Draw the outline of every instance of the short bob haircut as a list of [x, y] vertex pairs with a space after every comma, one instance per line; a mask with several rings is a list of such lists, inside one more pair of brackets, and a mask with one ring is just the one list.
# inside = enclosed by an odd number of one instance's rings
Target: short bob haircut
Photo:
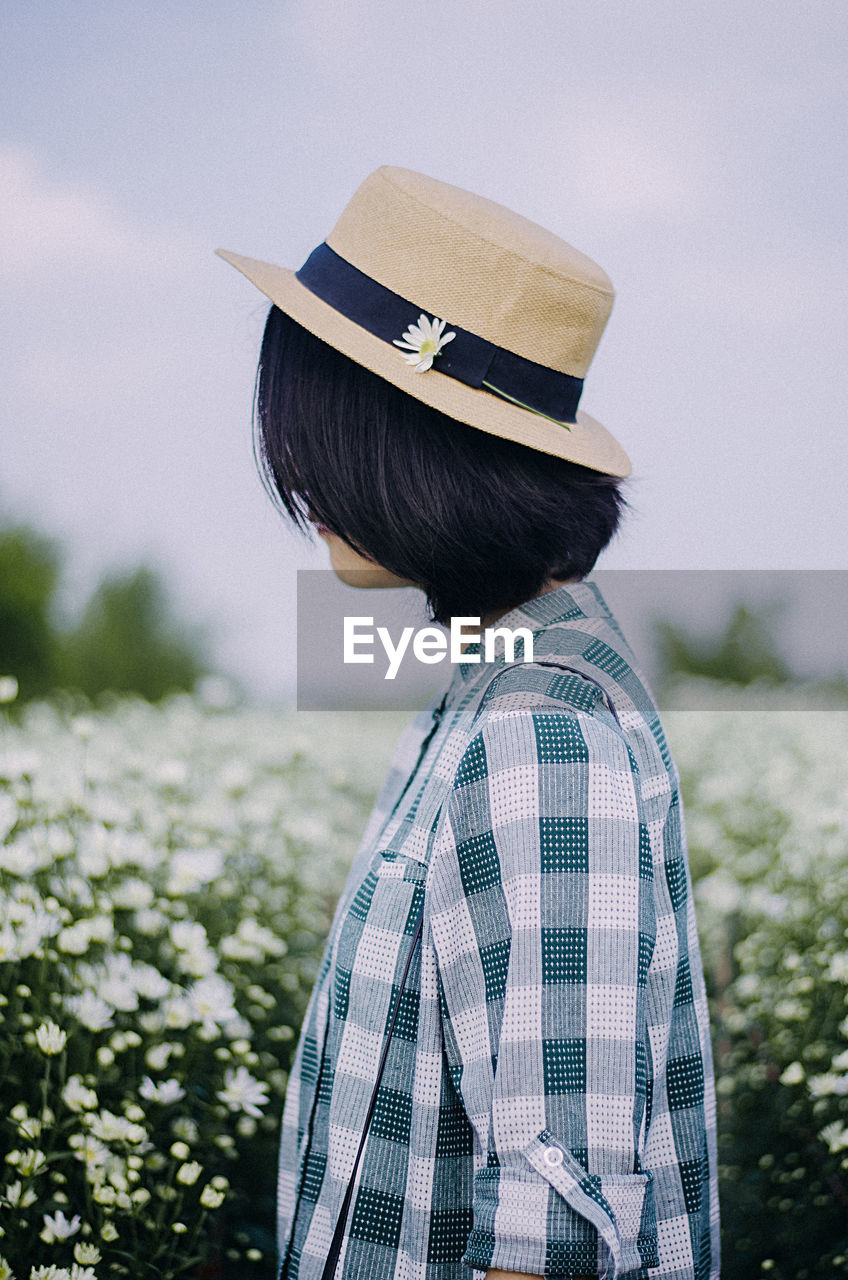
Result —
[[512, 608], [538, 594], [549, 578], [579, 580], [586, 576], [615, 533], [626, 501], [618, 478], [487, 433], [446, 416], [351, 360], [272, 305], [265, 326], [257, 373], [254, 412], [254, 446], [262, 480], [275, 503], [304, 532], [311, 515], [356, 551], [425, 591], [432, 621], [446, 625], [457, 614], [484, 619]]

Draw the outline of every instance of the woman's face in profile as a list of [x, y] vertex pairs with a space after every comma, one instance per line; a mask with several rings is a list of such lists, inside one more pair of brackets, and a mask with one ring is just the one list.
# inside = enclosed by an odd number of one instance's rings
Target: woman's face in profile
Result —
[[339, 537], [310, 516], [317, 533], [327, 544], [332, 568], [339, 579], [347, 585], [364, 589], [381, 588], [394, 588], [416, 586], [413, 582], [401, 578], [385, 569], [374, 561], [358, 553]]

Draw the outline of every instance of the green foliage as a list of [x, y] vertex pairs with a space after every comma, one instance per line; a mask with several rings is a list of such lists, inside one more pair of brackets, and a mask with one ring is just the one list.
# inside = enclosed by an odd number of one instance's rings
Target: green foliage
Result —
[[0, 529], [0, 675], [13, 675], [18, 679], [20, 700], [42, 696], [57, 686], [62, 660], [62, 643], [52, 621], [54, 601], [60, 573], [61, 559], [56, 543], [22, 524]]
[[698, 920], [710, 1000], [717, 1080], [723, 1280], [745, 1280], [765, 1274], [777, 1280], [828, 1280], [848, 1273], [848, 1015], [848, 810], [845, 803], [844, 762], [848, 754], [848, 709], [783, 709], [780, 701], [792, 699], [792, 688], [774, 693], [771, 707], [746, 705], [747, 693], [736, 691], [733, 710], [667, 713], [664, 720], [681, 777]]
[[199, 655], [200, 644], [186, 635], [173, 620], [164, 587], [155, 572], [143, 566], [127, 574], [108, 576], [97, 588], [77, 625], [64, 638], [64, 686], [78, 688], [91, 698], [105, 690], [137, 693], [154, 702], [171, 691], [191, 689], [207, 667]]
[[54, 693], [61, 688], [75, 689], [92, 699], [107, 691], [136, 693], [155, 701], [173, 691], [190, 690], [209, 668], [203, 638], [196, 629], [192, 633], [179, 623], [160, 576], [147, 565], [104, 577], [74, 624], [62, 626], [57, 620], [57, 595], [61, 578], [62, 557], [56, 543], [23, 524], [0, 529], [0, 676], [14, 676], [20, 686], [16, 706]]
[[654, 626], [661, 682], [676, 674], [700, 676], [747, 686], [756, 680], [765, 680], [777, 683], [791, 680], [792, 673], [777, 651], [773, 637], [773, 619], [780, 610], [779, 606], [771, 605], [757, 611], [739, 602], [732, 611], [723, 631], [711, 637], [694, 637], [666, 619], [655, 620]]

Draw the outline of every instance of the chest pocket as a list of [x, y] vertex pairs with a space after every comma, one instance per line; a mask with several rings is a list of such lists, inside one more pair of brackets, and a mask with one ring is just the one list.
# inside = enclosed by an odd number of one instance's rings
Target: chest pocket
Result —
[[[395, 848], [388, 847], [377, 849], [340, 925], [333, 975], [332, 1009], [336, 1019], [352, 1024], [352, 1038], [342, 1033], [342, 1039], [358, 1039], [368, 1059], [374, 1058], [374, 1071], [401, 974], [423, 904], [426, 864]], [[368, 1068], [361, 1064], [356, 1073], [368, 1078]], [[411, 974], [406, 987], [413, 987]]]

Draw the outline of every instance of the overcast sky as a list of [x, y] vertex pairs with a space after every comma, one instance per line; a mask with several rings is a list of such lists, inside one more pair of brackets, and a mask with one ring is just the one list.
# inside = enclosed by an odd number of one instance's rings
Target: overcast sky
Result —
[[325, 550], [287, 532], [262, 491], [251, 454], [250, 403], [265, 300], [212, 252], [217, 245], [296, 268], [323, 238], [362, 177], [383, 162], [413, 168], [500, 201], [543, 224], [600, 262], [617, 286], [616, 303], [581, 402], [619, 438], [633, 460], [632, 512], [599, 569], [848, 569], [846, 394], [845, 112], [846, 14], [843, 0], [761, 4], [608, 3], [603, 0], [435, 0], [420, 6], [385, 0], [324, 0], [152, 3], [8, 0], [0, 56], [0, 296], [2, 305], [0, 507], [61, 536], [67, 545], [70, 600], [79, 599], [102, 571], [146, 559], [163, 568], [184, 614], [213, 624], [217, 657], [265, 694], [290, 688], [293, 675], [295, 569], [325, 565]]

